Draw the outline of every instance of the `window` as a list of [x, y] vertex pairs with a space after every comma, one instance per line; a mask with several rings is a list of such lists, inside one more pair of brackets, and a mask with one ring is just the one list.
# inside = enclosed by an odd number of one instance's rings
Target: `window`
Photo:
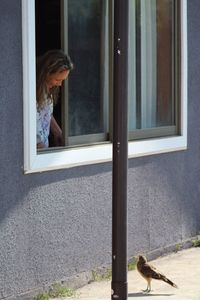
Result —
[[[179, 68], [178, 63], [176, 66], [179, 43], [179, 39], [177, 25], [178, 2], [171, 0], [147, 0], [138, 0], [130, 2], [132, 14], [130, 17], [130, 48], [134, 50], [134, 59], [129, 58], [130, 64], [130, 72], [134, 72], [135, 84], [134, 86], [130, 84], [130, 93], [132, 96], [130, 100], [131, 109], [129, 109], [129, 120], [130, 135], [132, 139], [137, 139], [140, 137], [151, 137], [156, 136], [174, 135], [178, 133], [178, 128], [176, 120], [178, 120], [176, 108], [179, 102], [178, 95], [174, 95], [177, 89], [178, 79], [176, 75], [176, 68]], [[135, 26], [132, 26], [133, 18]]]
[[[63, 168], [112, 160], [112, 54], [113, 12], [112, 1], [104, 0], [50, 0], [46, 1], [34, 0], [22, 0], [23, 41], [24, 107], [24, 149], [25, 163], [24, 168], [26, 173]], [[131, 157], [185, 149], [187, 145], [187, 39], [186, 0], [131, 0], [129, 4], [129, 77], [129, 100], [128, 112], [129, 116], [129, 157]], [[56, 48], [62, 48], [70, 54], [75, 66], [63, 88], [57, 105], [54, 109], [54, 115], [63, 130], [65, 139], [65, 146], [56, 148], [52, 147], [44, 151], [36, 151], [36, 83], [35, 67], [36, 57], [48, 50]]]
[[87, 0], [83, 1], [65, 0], [60, 1], [54, 0], [43, 1], [35, 0], [36, 40], [36, 58], [51, 49], [62, 49], [69, 54], [75, 66], [74, 70], [70, 74], [69, 78], [63, 89], [61, 98], [59, 102], [54, 108], [54, 115], [58, 122], [61, 126], [64, 133], [66, 146], [85, 144], [95, 142], [99, 142], [108, 140], [108, 85], [108, 56], [109, 47], [108, 38], [108, 0]]

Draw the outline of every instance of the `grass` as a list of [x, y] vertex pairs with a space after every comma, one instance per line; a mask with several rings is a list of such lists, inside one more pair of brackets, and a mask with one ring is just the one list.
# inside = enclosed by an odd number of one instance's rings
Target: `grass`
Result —
[[128, 264], [128, 271], [131, 271], [136, 269], [136, 261], [134, 257]]
[[70, 297], [75, 296], [75, 291], [69, 288], [67, 288], [61, 285], [61, 284], [55, 283], [57, 284], [53, 284], [49, 291], [49, 293], [48, 293], [51, 298], [64, 297]]
[[93, 280], [98, 282], [101, 281], [107, 281], [111, 280], [112, 276], [112, 271], [111, 269], [107, 269], [106, 272], [102, 273], [98, 272], [100, 271], [94, 270], [93, 269], [92, 274]]
[[55, 284], [54, 284], [50, 287], [49, 292], [45, 292], [38, 294], [38, 295], [35, 300], [49, 300], [53, 298], [62, 297], [60, 298], [69, 297], [74, 297], [76, 294], [77, 293], [73, 290], [69, 288], [67, 288], [62, 285], [58, 283], [57, 283]]
[[[108, 281], [112, 279], [112, 269], [110, 268], [105, 272], [103, 272], [103, 273], [97, 270], [93, 270], [92, 273], [93, 280], [91, 281], [98, 281], [96, 282], [103, 281]], [[128, 271], [130, 271], [135, 270], [136, 266], [136, 262], [134, 258], [128, 263]]]
[[45, 292], [38, 294], [38, 296], [36, 298], [36, 300], [49, 300], [49, 296], [47, 292]]
[[175, 253], [176, 253], [182, 249], [183, 245], [180, 243], [178, 244], [176, 244], [175, 249]]
[[[38, 296], [34, 299], [37, 300], [48, 300], [59, 297], [73, 297], [77, 294], [76, 293], [73, 289], [67, 288], [57, 282], [50, 287], [49, 292], [45, 292], [38, 294]], [[100, 282], [101, 281], [110, 281], [112, 278], [112, 269], [110, 268], [103, 272], [102, 272], [98, 270], [93, 270], [92, 273], [93, 280], [92, 281]], [[136, 262], [134, 258], [128, 263], [128, 271], [130, 271], [135, 270], [136, 266]]]
[[195, 247], [200, 247], [200, 236], [197, 236], [197, 238], [193, 240], [192, 241], [192, 245]]

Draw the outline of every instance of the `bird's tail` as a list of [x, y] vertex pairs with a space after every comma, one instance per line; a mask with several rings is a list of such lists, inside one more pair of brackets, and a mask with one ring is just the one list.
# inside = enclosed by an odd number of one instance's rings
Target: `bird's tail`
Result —
[[162, 280], [175, 288], [178, 288], [178, 286], [166, 277], [164, 275], [162, 279]]

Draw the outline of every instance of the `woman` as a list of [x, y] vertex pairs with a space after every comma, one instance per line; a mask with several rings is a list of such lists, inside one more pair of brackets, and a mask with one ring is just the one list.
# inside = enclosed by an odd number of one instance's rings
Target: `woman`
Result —
[[69, 56], [64, 53], [60, 50], [50, 50], [43, 55], [37, 62], [37, 89], [36, 93], [37, 99], [37, 148], [45, 148], [49, 147], [49, 137], [50, 131], [52, 135], [56, 146], [60, 146], [64, 145], [62, 131], [58, 124], [53, 116], [53, 106], [56, 102], [58, 98], [59, 92], [59, 88], [64, 80], [68, 77], [69, 73], [73, 68], [73, 64]]

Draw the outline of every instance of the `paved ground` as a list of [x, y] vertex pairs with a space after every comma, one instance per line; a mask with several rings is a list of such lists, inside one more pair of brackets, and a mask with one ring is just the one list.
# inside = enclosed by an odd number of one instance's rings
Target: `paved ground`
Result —
[[[152, 282], [152, 291], [148, 294], [141, 291], [146, 288], [146, 282], [139, 274], [136, 270], [128, 272], [128, 300], [135, 299], [144, 300], [142, 299], [157, 300], [200, 300], [200, 248], [191, 248], [159, 258], [151, 262], [156, 268], [167, 276], [171, 280], [179, 286], [178, 290], [165, 283], [154, 280]], [[108, 281], [104, 281], [100, 282], [95, 282], [81, 288], [77, 292], [77, 296], [70, 299], [79, 300], [111, 300], [111, 283]], [[69, 298], [64, 299], [69, 300]]]

